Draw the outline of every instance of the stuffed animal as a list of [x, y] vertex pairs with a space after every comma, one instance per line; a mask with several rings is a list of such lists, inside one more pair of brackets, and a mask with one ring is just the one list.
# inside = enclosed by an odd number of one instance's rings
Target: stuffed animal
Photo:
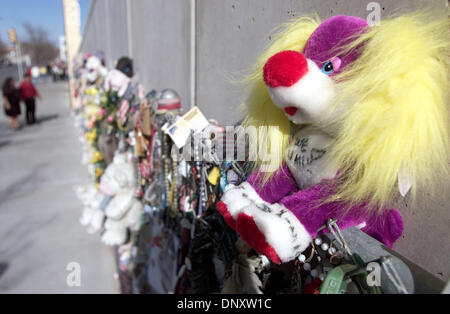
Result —
[[103, 193], [112, 197], [105, 209], [105, 214], [107, 218], [105, 222], [105, 231], [102, 237], [102, 241], [108, 245], [119, 245], [124, 243], [127, 238], [127, 230], [136, 231], [140, 229], [141, 216], [143, 212], [143, 204], [135, 198], [137, 186], [135, 171], [133, 167], [127, 160], [126, 154], [121, 153], [115, 156], [112, 164], [107, 167], [104, 174], [101, 179], [100, 184], [100, 189]]
[[87, 60], [86, 64], [86, 68], [85, 79], [86, 79], [88, 84], [95, 84], [98, 79], [106, 77], [106, 76], [108, 72], [106, 68], [103, 65], [100, 59], [96, 56], [90, 56]]
[[93, 184], [89, 184], [84, 186], [80, 186], [76, 188], [76, 193], [78, 197], [83, 203], [84, 207], [82, 215], [80, 219], [80, 223], [87, 228], [88, 233], [92, 234], [100, 230], [103, 225], [104, 218], [104, 214], [100, 208], [103, 201], [105, 197], [105, 195], [98, 191]]
[[130, 78], [122, 72], [116, 69], [112, 69], [108, 74], [105, 79], [104, 88], [104, 90], [109, 91], [115, 91], [117, 92], [119, 97], [122, 97], [125, 93], [131, 80], [131, 78]]
[[248, 78], [253, 88], [246, 102], [248, 115], [243, 124], [243, 131], [256, 130], [260, 149], [255, 170], [246, 181], [238, 186], [228, 185], [217, 207], [229, 226], [235, 229], [242, 239], [257, 251], [276, 263], [287, 262], [297, 257], [320, 232], [329, 232], [325, 227], [328, 219], [336, 219], [340, 228], [355, 226], [389, 246], [403, 233], [403, 221], [400, 213], [390, 205], [397, 194], [414, 196], [416, 190], [432, 189], [438, 175], [448, 173], [448, 114], [446, 106], [448, 83], [448, 20], [429, 18], [422, 14], [412, 13], [381, 21], [379, 26], [369, 26], [364, 19], [351, 16], [334, 16], [321, 23], [311, 18], [301, 18], [289, 24], [258, 61], [255, 72]]

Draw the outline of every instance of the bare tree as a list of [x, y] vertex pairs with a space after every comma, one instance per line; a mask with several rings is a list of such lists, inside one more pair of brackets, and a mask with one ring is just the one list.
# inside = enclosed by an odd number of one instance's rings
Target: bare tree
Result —
[[0, 58], [1, 58], [8, 52], [8, 48], [6, 43], [4, 42], [2, 37], [0, 35]]
[[23, 25], [27, 35], [25, 39], [22, 43], [22, 47], [23, 53], [30, 55], [33, 64], [42, 66], [46, 65], [54, 60], [59, 54], [59, 50], [55, 43], [50, 40], [47, 30], [40, 26], [33, 25], [27, 22], [26, 21]]

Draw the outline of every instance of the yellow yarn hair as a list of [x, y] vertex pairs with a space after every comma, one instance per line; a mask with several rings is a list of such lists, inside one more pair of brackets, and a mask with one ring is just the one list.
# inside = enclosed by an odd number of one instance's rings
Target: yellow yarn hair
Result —
[[338, 121], [340, 127], [329, 158], [343, 174], [339, 183], [339, 191], [334, 197], [354, 202], [369, 201], [371, 205], [382, 207], [386, 205], [398, 191], [398, 173], [402, 172], [411, 178], [412, 186], [411, 193], [413, 198], [418, 187], [426, 187], [428, 191], [432, 191], [437, 176], [448, 175], [449, 126], [447, 105], [448, 81], [449, 24], [448, 19], [438, 19], [419, 13], [412, 13], [382, 21], [380, 25], [371, 27], [369, 31], [361, 36], [345, 48], [349, 51], [364, 42], [363, 54], [348, 68], [334, 78], [338, 81], [337, 90], [336, 106], [342, 106], [344, 102], [350, 103]]
[[[353, 203], [369, 200], [370, 208], [383, 208], [398, 191], [398, 171], [408, 175], [412, 183], [412, 195], [422, 186], [432, 190], [437, 175], [448, 175], [449, 142], [447, 101], [448, 81], [449, 23], [447, 19], [431, 18], [419, 13], [412, 13], [389, 19], [383, 19], [380, 25], [370, 27], [368, 31], [344, 48], [348, 52], [364, 43], [364, 47], [359, 58], [341, 73], [335, 76], [337, 91], [335, 105], [342, 113], [335, 122], [338, 128], [330, 154], [330, 160], [341, 173], [337, 192], [331, 200], [344, 200]], [[280, 126], [279, 131], [267, 134], [269, 143], [278, 143], [280, 151], [284, 152], [291, 134], [291, 124], [284, 115], [272, 102], [262, 78], [262, 66], [271, 55], [283, 50], [302, 50], [309, 36], [318, 25], [318, 21], [310, 18], [302, 18], [289, 24], [286, 29], [278, 35], [277, 39], [258, 60], [257, 70], [248, 78], [254, 88], [247, 101], [248, 116], [243, 124], [256, 126], [271, 125]]]

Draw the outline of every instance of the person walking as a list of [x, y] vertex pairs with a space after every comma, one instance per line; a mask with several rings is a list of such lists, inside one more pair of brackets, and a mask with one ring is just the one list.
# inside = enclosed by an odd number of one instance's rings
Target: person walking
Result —
[[21, 98], [24, 100], [26, 109], [26, 120], [27, 124], [32, 124], [36, 122], [35, 116], [36, 102], [35, 98], [37, 97], [40, 99], [42, 99], [39, 93], [36, 89], [32, 81], [32, 77], [31, 71], [27, 71], [26, 75], [25, 75], [24, 79], [20, 85], [20, 90]]
[[12, 77], [8, 77], [4, 82], [2, 88], [4, 108], [5, 114], [7, 115], [10, 125], [13, 130], [18, 130], [20, 127], [20, 125], [18, 117], [21, 113], [20, 102], [21, 97], [20, 90], [16, 87], [14, 79]]
[[58, 76], [59, 70], [58, 66], [54, 63], [52, 66], [52, 70], [53, 82], [56, 82], [58, 80]]
[[31, 75], [33, 79], [35, 85], [38, 85], [40, 80], [40, 68], [37, 66], [33, 66], [31, 69]]

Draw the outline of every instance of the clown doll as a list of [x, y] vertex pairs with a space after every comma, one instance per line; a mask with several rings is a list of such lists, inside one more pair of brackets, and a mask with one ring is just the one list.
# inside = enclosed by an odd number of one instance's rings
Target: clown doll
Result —
[[446, 102], [448, 83], [448, 20], [428, 19], [423, 15], [415, 13], [384, 20], [377, 26], [369, 26], [364, 19], [351, 16], [335, 16], [321, 22], [311, 18], [301, 18], [288, 24], [258, 61], [254, 73], [248, 78], [253, 88], [246, 102], [248, 113], [242, 128], [255, 127], [264, 145], [283, 157], [274, 161], [264, 156], [256, 162], [256, 168], [247, 181], [238, 186], [228, 185], [217, 207], [229, 226], [235, 229], [242, 239], [254, 249], [276, 263], [287, 262], [299, 256], [319, 233], [329, 231], [322, 228], [330, 218], [337, 219], [340, 229], [355, 226], [389, 246], [403, 233], [403, 220], [399, 211], [389, 206], [397, 194], [414, 196], [417, 189], [427, 188], [432, 189], [438, 175], [448, 173], [448, 126]]

